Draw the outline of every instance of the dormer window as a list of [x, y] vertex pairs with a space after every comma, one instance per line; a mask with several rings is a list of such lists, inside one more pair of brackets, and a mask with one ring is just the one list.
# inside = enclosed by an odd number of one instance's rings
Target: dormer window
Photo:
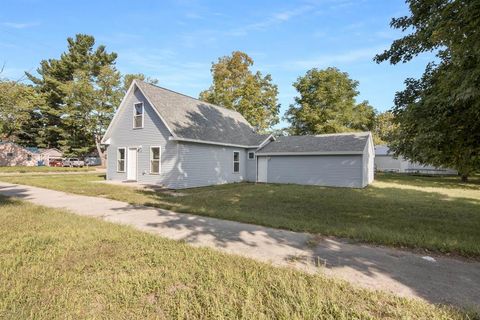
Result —
[[133, 124], [133, 128], [143, 128], [144, 122], [144, 107], [143, 102], [138, 102], [140, 103], [135, 103], [134, 106]]

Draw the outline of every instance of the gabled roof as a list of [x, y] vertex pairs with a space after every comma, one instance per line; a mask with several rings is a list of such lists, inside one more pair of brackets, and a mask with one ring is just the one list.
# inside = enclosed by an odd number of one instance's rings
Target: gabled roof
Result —
[[[160, 117], [172, 135], [172, 140], [179, 140], [199, 142], [232, 145], [250, 147], [257, 147], [271, 135], [258, 135], [252, 127], [241, 114], [233, 110], [225, 108], [201, 101], [189, 96], [138, 80], [134, 80], [132, 87], [137, 86]], [[104, 139], [108, 138], [108, 129], [107, 131]]]
[[390, 151], [387, 145], [376, 145], [375, 148], [375, 155], [382, 156], [384, 156], [391, 155]]
[[355, 132], [351, 133], [345, 133], [331, 134], [296, 136], [281, 136], [276, 138], [276, 140], [269, 143], [257, 151], [257, 155], [282, 154], [361, 154], [371, 136], [370, 132]]

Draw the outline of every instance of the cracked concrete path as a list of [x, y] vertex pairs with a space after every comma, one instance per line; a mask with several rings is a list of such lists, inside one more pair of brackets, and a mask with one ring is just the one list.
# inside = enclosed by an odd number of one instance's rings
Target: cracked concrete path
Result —
[[63, 208], [80, 215], [96, 217], [111, 222], [129, 225], [138, 229], [176, 240], [183, 240], [195, 246], [205, 246], [282, 266], [291, 266], [307, 272], [318, 272], [343, 279], [351, 283], [365, 288], [386, 291], [400, 296], [420, 298], [433, 303], [445, 303], [480, 310], [480, 262], [471, 262], [445, 257], [426, 257], [413, 253], [389, 248], [351, 243], [333, 238], [324, 238], [313, 242], [310, 234], [287, 231], [230, 221], [179, 213], [150, 207], [131, 205], [123, 202], [102, 198], [77, 195], [41, 188], [0, 182], [0, 194], [20, 198], [36, 204], [56, 208]]

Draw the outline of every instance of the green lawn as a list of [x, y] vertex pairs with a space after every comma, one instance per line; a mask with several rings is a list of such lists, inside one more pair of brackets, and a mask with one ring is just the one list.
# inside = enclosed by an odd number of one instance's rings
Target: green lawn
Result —
[[356, 289], [346, 283], [285, 268], [278, 268], [237, 256], [224, 254], [208, 249], [198, 248], [138, 231], [134, 229], [68, 213], [0, 197], [0, 319], [146, 319], [320, 319], [368, 319], [372, 318], [393, 319], [472, 319], [478, 315], [465, 313], [448, 307], [436, 306], [419, 301], [395, 297], [378, 292]]
[[102, 184], [103, 176], [94, 175], [16, 176], [7, 177], [1, 176], [0, 180], [95, 196], [102, 196], [131, 203], [155, 206], [172, 210], [293, 230], [343, 237], [365, 242], [400, 247], [421, 248], [439, 252], [459, 254], [468, 257], [480, 258], [480, 177], [473, 177], [471, 183], [461, 184], [456, 177], [435, 178], [388, 174], [378, 176], [372, 185], [364, 189], [333, 188], [295, 185], [272, 185], [243, 183], [184, 190], [177, 193], [183, 196], [173, 196], [169, 193], [138, 190], [128, 187]]
[[0, 174], [5, 173], [34, 173], [63, 172], [74, 172], [93, 171], [96, 169], [93, 167], [85, 167], [81, 168], [73, 167], [58, 167], [38, 166], [4, 166], [0, 168]]

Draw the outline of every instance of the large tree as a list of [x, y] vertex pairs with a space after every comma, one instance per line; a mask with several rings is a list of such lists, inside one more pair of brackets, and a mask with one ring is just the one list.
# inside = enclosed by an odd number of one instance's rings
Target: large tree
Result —
[[[89, 35], [77, 34], [75, 38], [67, 38], [68, 48], [58, 59], [41, 60], [40, 66], [37, 70], [38, 76], [27, 73], [28, 78], [33, 82], [38, 92], [42, 93], [46, 100], [46, 102], [40, 111], [41, 113], [42, 129], [38, 134], [38, 145], [45, 147], [60, 147], [70, 145], [65, 143], [65, 139], [68, 139], [70, 127], [63, 120], [71, 109], [66, 104], [66, 93], [64, 89], [65, 84], [74, 80], [78, 74], [83, 73], [87, 75], [91, 81], [98, 76], [104, 67], [114, 68], [114, 64], [117, 56], [115, 53], [107, 53], [105, 46], [100, 45], [94, 50], [95, 42], [94, 37]], [[93, 140], [88, 143], [93, 150], [95, 147]], [[63, 148], [68, 153], [73, 151], [68, 148]], [[74, 134], [71, 139], [75, 139]]]
[[86, 154], [92, 151], [92, 145], [94, 145], [103, 165], [105, 165], [105, 150], [101, 144], [101, 140], [113, 116], [115, 110], [119, 104], [123, 93], [121, 89], [121, 77], [119, 72], [110, 66], [104, 66], [99, 71], [98, 76], [92, 77], [87, 71], [77, 71], [72, 80], [62, 84], [61, 89], [65, 96], [64, 103], [64, 115], [62, 119], [62, 126], [66, 129], [60, 143], [63, 149], [72, 154]]
[[390, 139], [394, 133], [396, 126], [394, 122], [394, 114], [390, 111], [384, 111], [386, 112], [376, 114], [375, 119], [375, 123], [373, 131], [373, 136], [375, 144], [387, 144]]
[[38, 76], [27, 73], [28, 78], [34, 83], [35, 87], [45, 98], [46, 102], [39, 111], [42, 130], [38, 132], [38, 145], [46, 147], [59, 147], [67, 154], [84, 155], [97, 149], [99, 156], [103, 155], [99, 147], [100, 136], [106, 128], [115, 108], [118, 104], [121, 91], [120, 76], [115, 67], [116, 54], [107, 52], [105, 46], [100, 45], [95, 48], [95, 40], [93, 36], [79, 34], [74, 38], [67, 38], [68, 48], [58, 59], [43, 60], [37, 70]]
[[295, 97], [295, 104], [291, 105], [287, 111], [285, 117], [291, 124], [290, 130], [292, 134], [302, 135], [311, 134], [333, 133], [351, 131], [365, 131], [370, 130], [374, 127], [375, 110], [365, 101], [357, 104], [356, 99], [359, 93], [357, 90], [358, 85], [358, 81], [350, 79], [348, 74], [337, 69], [331, 67], [323, 70], [314, 68], [310, 70], [303, 76], [299, 77], [293, 85], [298, 92], [299, 96]]
[[44, 103], [43, 97], [32, 87], [15, 81], [3, 80], [0, 79], [0, 136], [1, 140], [13, 141], [21, 144], [30, 145], [36, 145], [35, 136], [32, 135], [34, 128], [39, 128], [36, 124], [38, 119], [38, 110]]
[[245, 53], [236, 50], [232, 55], [219, 58], [217, 63], [213, 63], [211, 70], [213, 78], [213, 82], [210, 88], [200, 93], [200, 99], [204, 101], [222, 106], [240, 112], [250, 124], [260, 131], [264, 131], [270, 128], [279, 122], [279, 110], [280, 106], [277, 99], [278, 93], [278, 87], [272, 83], [271, 75], [268, 74], [264, 76], [258, 71], [254, 74], [250, 69], [253, 65], [253, 60]]
[[464, 182], [469, 175], [480, 167], [480, 3], [476, 1], [444, 0], [407, 0], [411, 12], [410, 16], [394, 18], [391, 23], [391, 27], [410, 33], [393, 42], [390, 48], [375, 57], [376, 62], [388, 61], [392, 64], [409, 61], [422, 52], [436, 52], [437, 61], [429, 63], [421, 79], [407, 79], [405, 90], [396, 94], [394, 111], [394, 122], [398, 125], [390, 142], [391, 149], [397, 154], [418, 162], [439, 166], [452, 167], [459, 171]]

